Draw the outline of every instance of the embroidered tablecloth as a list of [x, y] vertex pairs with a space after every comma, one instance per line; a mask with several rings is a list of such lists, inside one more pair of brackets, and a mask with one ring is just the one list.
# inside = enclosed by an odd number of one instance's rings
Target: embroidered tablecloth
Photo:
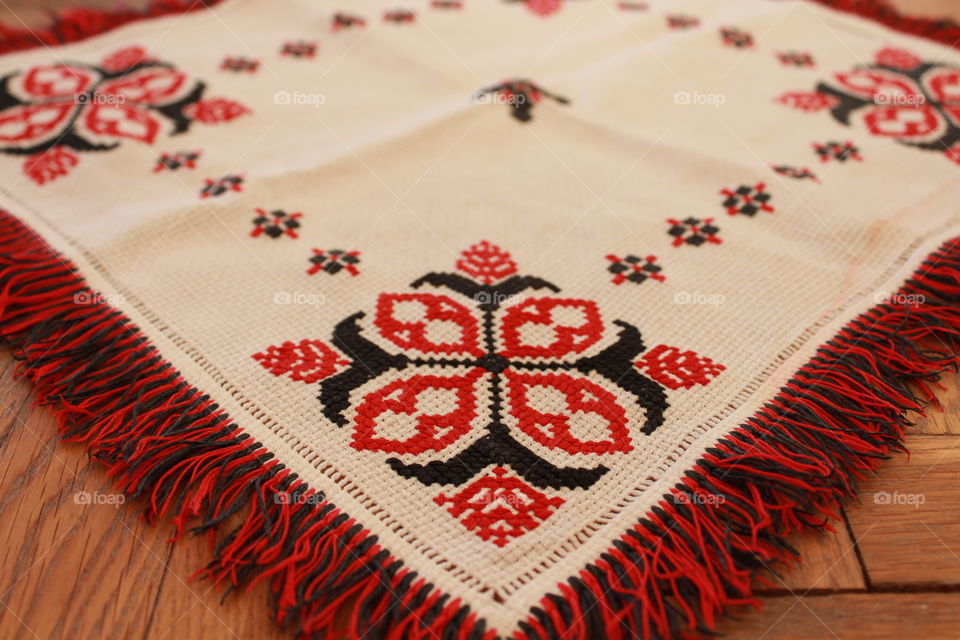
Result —
[[[900, 440], [904, 409], [920, 406], [907, 381], [929, 378], [953, 360], [960, 164], [960, 56], [952, 49], [808, 2], [569, 1], [316, 4], [231, 0], [208, 10], [138, 22], [78, 43], [7, 54], [0, 59], [0, 203], [3, 207], [3, 329], [46, 399], [63, 402], [65, 434], [88, 441], [126, 490], [151, 500], [151, 513], [222, 532], [210, 576], [237, 581], [272, 579], [280, 618], [298, 619], [300, 634], [325, 637], [340, 606], [352, 612], [350, 628], [380, 636], [675, 637], [679, 630], [709, 626], [727, 605], [750, 601], [750, 575], [790, 553], [783, 536], [813, 524]], [[233, 533], [219, 525], [235, 513], [244, 517]]]

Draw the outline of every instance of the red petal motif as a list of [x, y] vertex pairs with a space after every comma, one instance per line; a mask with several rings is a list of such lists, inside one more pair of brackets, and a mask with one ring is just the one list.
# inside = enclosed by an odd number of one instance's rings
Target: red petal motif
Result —
[[956, 106], [960, 105], [960, 70], [952, 69], [939, 69], [923, 77], [928, 85], [935, 101]]
[[873, 108], [865, 115], [864, 120], [867, 127], [872, 134], [881, 136], [904, 137], [922, 136], [935, 131], [941, 123], [941, 119], [934, 108], [928, 105], [918, 106], [878, 106]]
[[895, 105], [912, 105], [919, 104], [923, 99], [918, 88], [909, 78], [889, 71], [869, 69], [855, 69], [847, 72], [839, 72], [834, 74], [837, 81], [853, 94], [874, 101], [878, 104]]
[[93, 83], [96, 77], [94, 72], [82, 68], [65, 65], [46, 65], [32, 68], [25, 77], [23, 83], [23, 89], [27, 95], [33, 98], [49, 99], [54, 98], [71, 98], [86, 91]]
[[69, 102], [53, 102], [33, 105], [22, 105], [10, 108], [0, 112], [0, 142], [13, 143], [34, 143], [59, 132], [75, 109], [75, 105]]
[[145, 110], [136, 108], [126, 104], [94, 104], [88, 107], [84, 121], [87, 128], [95, 134], [111, 137], [127, 138], [151, 144], [154, 140], [159, 130], [159, 123]]
[[479, 357], [485, 354], [478, 344], [479, 334], [478, 321], [469, 309], [447, 296], [423, 293], [404, 293], [400, 294], [381, 294], [378, 300], [374, 323], [382, 336], [401, 348], [412, 349], [428, 354], [459, 354]]
[[508, 358], [517, 357], [558, 358], [570, 354], [581, 353], [601, 339], [603, 331], [603, 323], [596, 303], [588, 300], [549, 298], [532, 298], [506, 309], [501, 326], [503, 349], [499, 355]]
[[[416, 454], [428, 451], [440, 451], [471, 431], [473, 421], [477, 416], [477, 382], [484, 374], [483, 369], [475, 368], [462, 375], [439, 376], [418, 374], [394, 381], [366, 395], [357, 407], [352, 447], [359, 450], [371, 450], [402, 454]], [[446, 407], [433, 407], [436, 400], [432, 393], [454, 392], [455, 406], [446, 411]], [[408, 429], [412, 417], [414, 433], [401, 438], [383, 437], [380, 433]]]
[[[517, 428], [547, 448], [559, 448], [571, 454], [589, 453], [600, 454], [632, 451], [625, 411], [614, 394], [588, 379], [563, 373], [521, 373], [508, 368], [504, 373], [507, 380], [507, 396], [509, 400], [509, 413], [517, 421]], [[593, 414], [603, 422], [603, 437], [587, 440], [577, 435], [571, 427], [581, 421], [585, 415]], [[543, 397], [551, 392], [554, 397], [562, 400], [563, 406], [558, 407]]]
[[96, 93], [123, 98], [119, 102], [139, 104], [160, 105], [173, 101], [186, 83], [187, 77], [184, 73], [166, 67], [146, 67], [117, 79], [106, 82], [97, 89]]

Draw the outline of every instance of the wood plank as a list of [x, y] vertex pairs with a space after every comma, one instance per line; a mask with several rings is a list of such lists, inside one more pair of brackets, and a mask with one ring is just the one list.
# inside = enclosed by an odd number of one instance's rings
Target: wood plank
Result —
[[922, 594], [844, 594], [821, 596], [766, 598], [764, 602], [764, 610], [759, 614], [748, 608], [738, 609], [739, 619], [723, 621], [718, 630], [728, 640], [853, 640], [955, 639], [960, 637], [960, 593], [926, 593]]
[[914, 424], [907, 429], [907, 434], [944, 435], [960, 435], [960, 422], [957, 418], [960, 414], [960, 376], [950, 373], [946, 373], [935, 391], [939, 407], [932, 405], [927, 408], [923, 416], [914, 416]]
[[158, 591], [158, 601], [163, 604], [157, 607], [146, 640], [168, 640], [221, 638], [228, 639], [289, 640], [291, 632], [285, 632], [272, 622], [270, 616], [268, 583], [262, 583], [250, 591], [230, 593], [222, 603], [223, 589], [207, 580], [190, 580], [190, 576], [209, 562], [211, 555], [206, 539], [184, 539], [175, 544], [167, 564], [167, 574]]
[[878, 477], [865, 482], [861, 489], [861, 503], [848, 508], [849, 519], [872, 583], [876, 586], [895, 584], [960, 584], [960, 500], [957, 495], [960, 484], [960, 438], [918, 435], [908, 437], [907, 444], [911, 452], [911, 460], [900, 454], [882, 466]]
[[69, 638], [73, 639], [130, 638], [266, 638], [283, 637], [266, 618], [265, 591], [230, 599], [221, 607], [218, 594], [202, 583], [184, 584], [188, 576], [206, 563], [210, 556], [204, 539], [183, 539], [174, 548], [166, 542], [171, 530], [146, 525], [136, 504], [83, 504], [99, 500], [118, 501], [100, 464], [89, 461], [81, 446], [59, 442], [52, 413], [48, 408], [31, 409], [29, 384], [11, 381], [12, 358], [5, 351], [0, 356], [0, 455], [4, 461], [0, 473], [0, 530], [3, 544], [0, 561], [0, 638]]
[[770, 574], [764, 576], [768, 584], [758, 585], [758, 592], [790, 590], [801, 592], [811, 589], [848, 590], [861, 590], [866, 588], [863, 572], [857, 557], [853, 542], [849, 535], [844, 521], [830, 523], [834, 531], [812, 531], [799, 536], [791, 542], [801, 556], [801, 561], [789, 567], [776, 568], [779, 576]]

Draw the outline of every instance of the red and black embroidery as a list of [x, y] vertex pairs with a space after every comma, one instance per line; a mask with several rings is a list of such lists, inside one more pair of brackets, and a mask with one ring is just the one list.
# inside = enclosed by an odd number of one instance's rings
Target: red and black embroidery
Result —
[[461, 9], [463, 6], [463, 2], [460, 0], [431, 0], [431, 7], [439, 9]]
[[237, 174], [229, 174], [217, 179], [206, 179], [205, 184], [199, 194], [201, 199], [220, 196], [229, 191], [234, 191], [238, 192], [242, 191], [242, 185], [244, 181], [244, 176]]
[[351, 363], [319, 340], [302, 339], [296, 343], [288, 341], [278, 346], [270, 346], [263, 352], [253, 356], [262, 366], [275, 376], [285, 376], [295, 381], [311, 384], [333, 375]]
[[636, 2], [622, 1], [618, 3], [618, 8], [622, 10], [633, 11], [646, 11], [649, 9], [649, 5], [645, 2]]
[[562, 8], [564, 0], [504, 0], [509, 3], [522, 3], [532, 13], [539, 16], [544, 17], [551, 15], [557, 12]]
[[834, 96], [818, 92], [786, 92], [776, 98], [776, 101], [787, 106], [803, 111], [812, 113], [826, 109], [832, 109], [840, 104], [839, 100]]
[[339, 12], [332, 17], [332, 24], [331, 29], [335, 32], [354, 27], [361, 27], [366, 26], [366, 22], [364, 18]]
[[835, 160], [842, 163], [850, 159], [862, 161], [862, 157], [859, 154], [859, 149], [850, 141], [843, 142], [833, 141], [829, 141], [824, 143], [813, 143], [813, 148], [820, 158], [821, 162], [826, 162], [831, 160]]
[[719, 244], [723, 241], [716, 236], [720, 230], [714, 223], [714, 218], [699, 219], [691, 217], [681, 220], [669, 218], [666, 222], [671, 225], [667, 233], [673, 237], [672, 246], [679, 247], [685, 244], [693, 246], [700, 246], [706, 243]]
[[407, 24], [415, 22], [416, 17], [414, 12], [406, 9], [394, 9], [386, 11], [383, 15], [383, 20], [386, 22], [391, 22], [399, 24]]
[[201, 151], [182, 151], [173, 153], [162, 153], [153, 169], [154, 172], [160, 172], [165, 170], [174, 171], [183, 168], [192, 169], [196, 168], [196, 163], [201, 155]]
[[496, 96], [501, 101], [509, 105], [511, 109], [511, 115], [520, 122], [527, 122], [531, 120], [533, 107], [545, 97], [552, 99], [561, 104], [565, 105], [570, 103], [568, 98], [549, 92], [528, 80], [523, 79], [505, 80], [499, 84], [481, 90], [476, 94], [479, 99], [488, 96]]
[[475, 481], [459, 492], [449, 497], [442, 493], [433, 500], [440, 505], [450, 505], [446, 511], [483, 540], [492, 542], [500, 547], [536, 528], [566, 501], [558, 496], [549, 497], [516, 477], [509, 476], [506, 468], [496, 466], [491, 472]]
[[324, 250], [312, 248], [313, 255], [309, 259], [311, 266], [307, 272], [308, 276], [321, 272], [332, 275], [345, 271], [352, 276], [356, 276], [360, 273], [357, 266], [360, 262], [360, 251], [346, 251], [338, 249]]
[[298, 238], [297, 230], [300, 226], [300, 219], [303, 214], [299, 212], [289, 214], [282, 210], [267, 211], [261, 208], [256, 208], [257, 215], [252, 222], [254, 226], [250, 234], [253, 238], [262, 235], [275, 239], [285, 235], [292, 238]]
[[819, 180], [815, 174], [806, 167], [797, 167], [789, 165], [772, 165], [772, 169], [778, 174], [795, 179], [809, 179], [819, 183]]
[[237, 73], [254, 73], [259, 70], [260, 62], [258, 59], [239, 56], [227, 56], [220, 64], [219, 70]]
[[960, 143], [954, 145], [944, 153], [948, 159], [957, 164], [960, 164]]
[[652, 378], [669, 389], [676, 390], [681, 388], [690, 389], [697, 385], [706, 385], [726, 368], [721, 365], [692, 351], [683, 351], [674, 347], [663, 345], [658, 345], [647, 352], [637, 361], [636, 366]]
[[663, 268], [656, 263], [656, 256], [650, 255], [643, 258], [630, 254], [620, 257], [614, 254], [610, 254], [605, 257], [610, 263], [607, 268], [608, 272], [614, 275], [611, 281], [614, 285], [619, 285], [625, 282], [640, 284], [649, 279], [662, 282], [667, 278], [661, 272]]
[[907, 50], [896, 48], [887, 47], [880, 50], [875, 54], [875, 60], [877, 64], [883, 66], [904, 71], [908, 71], [917, 67], [922, 63], [922, 59]]
[[41, 185], [47, 182], [68, 174], [70, 170], [80, 162], [77, 155], [61, 146], [56, 146], [46, 151], [29, 156], [24, 163], [23, 168], [25, 174], [36, 183]]
[[681, 14], [670, 14], [666, 16], [668, 28], [680, 30], [693, 28], [699, 26], [700, 22], [698, 18], [692, 16]]
[[251, 112], [248, 108], [237, 102], [220, 98], [214, 98], [187, 105], [184, 109], [184, 115], [188, 118], [207, 124], [213, 124], [232, 121], [236, 118]]
[[172, 65], [152, 60], [141, 47], [130, 47], [113, 52], [102, 60], [99, 66], [74, 62], [35, 66], [23, 72], [15, 72], [0, 78], [0, 153], [29, 156], [24, 164], [24, 172], [39, 185], [65, 175], [80, 161], [75, 152], [114, 150], [125, 139], [152, 144], [164, 130], [170, 135], [183, 134], [196, 122], [222, 122], [247, 112], [246, 107], [225, 99], [203, 99], [205, 84], [191, 79]]
[[303, 40], [289, 41], [283, 44], [280, 52], [282, 56], [290, 57], [299, 59], [304, 58], [311, 59], [315, 57], [318, 47], [316, 42]]
[[101, 62], [101, 68], [111, 72], [121, 72], [142, 63], [157, 61], [150, 56], [144, 48], [139, 46], [134, 45], [115, 51], [104, 58]]
[[765, 183], [758, 183], [753, 186], [743, 185], [734, 190], [728, 189], [723, 189], [719, 192], [726, 197], [721, 203], [729, 215], [735, 215], [739, 214], [754, 217], [758, 211], [764, 211], [772, 214], [776, 209], [769, 203], [772, 197], [765, 189]]
[[720, 29], [721, 39], [724, 45], [739, 48], [752, 48], [754, 43], [752, 35], [750, 33], [738, 28], [730, 27], [725, 27]]
[[789, 66], [809, 68], [815, 66], [815, 63], [812, 55], [808, 52], [799, 52], [792, 51], [788, 52], [778, 52], [777, 56], [780, 62], [785, 66]]
[[[668, 405], [666, 391], [709, 383], [724, 367], [691, 352], [661, 345], [648, 352], [636, 327], [619, 319], [606, 324], [595, 301], [561, 296], [559, 287], [538, 277], [520, 275], [511, 254], [483, 241], [464, 251], [456, 266], [460, 273], [429, 273], [411, 283], [409, 292], [381, 293], [371, 316], [361, 311], [347, 317], [334, 327], [331, 347], [312, 341], [288, 342], [253, 356], [272, 374], [306, 382], [318, 382], [323, 414], [334, 424], [352, 429], [351, 446], [359, 451], [393, 454], [385, 462], [399, 475], [429, 485], [469, 485], [454, 495], [441, 493], [434, 500], [482, 538], [500, 546], [540, 525], [564, 501], [535, 489], [589, 488], [609, 469], [601, 463], [583, 467], [583, 454], [613, 455], [631, 451], [639, 434], [650, 434], [662, 424]], [[570, 466], [558, 466], [535, 452], [541, 448], [572, 456]], [[595, 433], [586, 434], [574, 427], [584, 414], [595, 417]], [[458, 452], [445, 458], [436, 455], [456, 445]], [[521, 502], [498, 505], [513, 498]]]
[[876, 53], [874, 63], [859, 65], [848, 71], [834, 73], [832, 81], [818, 83], [815, 94], [809, 94], [801, 101], [813, 105], [828, 99], [829, 103], [803, 110], [810, 111], [828, 109], [835, 120], [849, 126], [860, 125], [873, 135], [891, 138], [903, 144], [922, 149], [948, 153], [960, 140], [960, 68], [937, 61], [926, 62], [912, 53], [901, 49], [885, 48]]

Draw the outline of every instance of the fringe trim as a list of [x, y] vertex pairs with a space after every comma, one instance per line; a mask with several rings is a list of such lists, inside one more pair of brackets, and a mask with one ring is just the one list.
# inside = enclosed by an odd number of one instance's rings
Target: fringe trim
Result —
[[[41, 46], [52, 46], [86, 39], [134, 21], [208, 8], [223, 0], [152, 0], [146, 9], [140, 10], [121, 8], [110, 10], [79, 8], [68, 9], [52, 14], [52, 24], [44, 29], [32, 29], [0, 23], [0, 54], [29, 49]], [[949, 19], [934, 19], [908, 16], [903, 14], [886, 0], [810, 0], [837, 10], [855, 14], [878, 22], [892, 29], [930, 39], [954, 48], [960, 48], [960, 25]]]
[[936, 402], [930, 387], [946, 369], [956, 371], [960, 360], [960, 238], [946, 242], [891, 299], [895, 304], [880, 304], [855, 319], [823, 346], [757, 414], [710, 450], [658, 506], [584, 570], [544, 598], [514, 637], [518, 639], [573, 638], [686, 638], [692, 633], [707, 634], [730, 604], [760, 605], [751, 595], [751, 580], [760, 569], [799, 558], [785, 538], [803, 529], [827, 527], [841, 500], [855, 497], [854, 485], [902, 446], [907, 410], [921, 412], [928, 402]]
[[[445, 638], [492, 640], [498, 635], [465, 606], [417, 576], [378, 544], [377, 538], [277, 462], [264, 447], [239, 430], [212, 400], [187, 384], [127, 318], [99, 301], [70, 264], [62, 260], [32, 231], [7, 212], [0, 212], [0, 333], [21, 362], [18, 370], [35, 384], [40, 404], [57, 404], [59, 428], [64, 439], [84, 442], [93, 457], [104, 463], [120, 490], [144, 501], [149, 521], [172, 520], [180, 537], [186, 530], [211, 536], [214, 560], [197, 574], [241, 589], [267, 579], [272, 589], [274, 618], [303, 638]], [[960, 238], [947, 242], [925, 262], [895, 296], [846, 324], [757, 414], [707, 452], [662, 501], [591, 564], [546, 595], [514, 633], [515, 640], [670, 639], [708, 633], [730, 605], [756, 604], [751, 582], [761, 568], [797, 559], [786, 537], [802, 529], [825, 527], [842, 499], [853, 498], [855, 484], [902, 445], [907, 410], [920, 411], [934, 397], [929, 385], [960, 361]]]
[[47, 28], [32, 29], [0, 22], [0, 55], [7, 53], [45, 46], [53, 46], [81, 40], [97, 35], [135, 21], [175, 14], [184, 13], [211, 7], [222, 0], [152, 0], [146, 8], [138, 10], [126, 8], [103, 10], [84, 8], [71, 8], [51, 13], [51, 23]]
[[909, 16], [902, 13], [886, 0], [811, 0], [836, 10], [858, 15], [878, 22], [894, 30], [926, 38], [954, 48], [960, 48], [960, 26], [954, 21], [946, 18], [936, 19]]
[[[85, 443], [91, 456], [105, 464], [117, 487], [132, 498], [145, 501], [147, 520], [172, 519], [178, 539], [193, 521], [192, 533], [211, 535], [214, 560], [197, 575], [228, 583], [231, 589], [270, 580], [275, 619], [302, 637], [492, 640], [495, 636], [474, 613], [407, 569], [378, 544], [377, 538], [286, 469], [261, 445], [242, 432], [210, 398], [188, 385], [122, 313], [99, 301], [70, 264], [55, 254], [35, 233], [7, 212], [0, 211], [0, 334], [19, 360], [18, 371], [34, 384], [39, 404], [58, 405], [57, 418], [62, 438]], [[349, 623], [343, 628], [344, 609], [349, 612]]]

